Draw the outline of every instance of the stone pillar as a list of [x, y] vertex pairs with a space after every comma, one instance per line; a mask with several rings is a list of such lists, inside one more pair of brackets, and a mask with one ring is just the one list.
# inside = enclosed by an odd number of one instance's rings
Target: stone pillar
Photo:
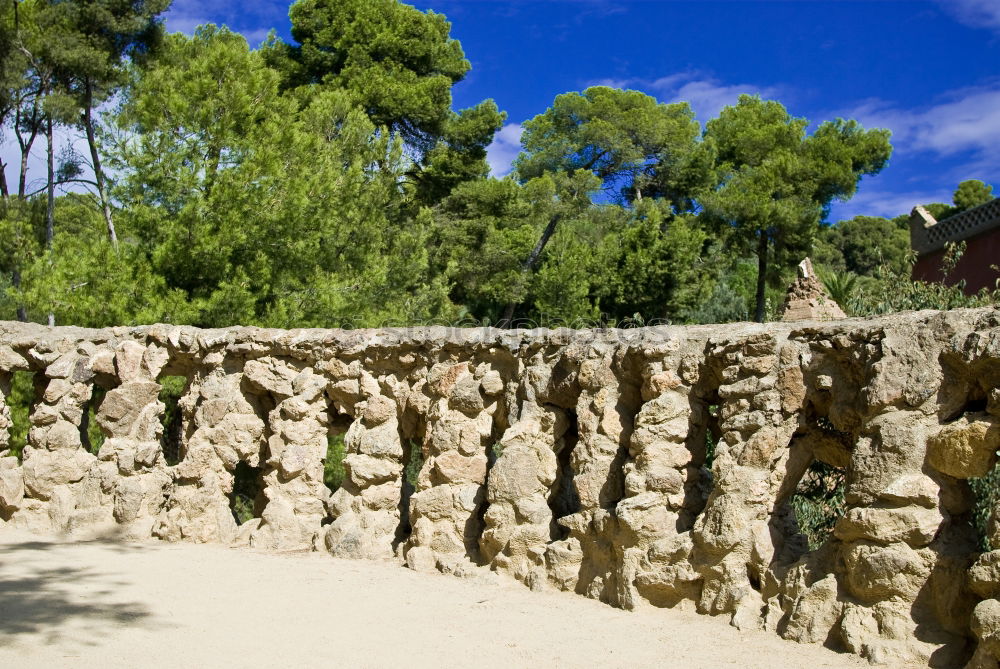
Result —
[[684, 600], [697, 600], [701, 577], [689, 562], [693, 546], [688, 529], [707, 498], [709, 473], [701, 468], [705, 458], [705, 410], [692, 395], [692, 389], [682, 378], [680, 356], [676, 354], [679, 344], [675, 340], [661, 347], [663, 360], [650, 360], [643, 371], [642, 395], [645, 401], [637, 416], [629, 447], [631, 459], [625, 465], [625, 498], [617, 506], [622, 553], [621, 598], [623, 607], [634, 608], [641, 597], [660, 606], [673, 606]]
[[168, 351], [154, 344], [145, 346], [133, 341], [124, 341], [113, 350], [102, 351], [95, 355], [91, 366], [100, 376], [114, 378], [118, 385], [108, 391], [96, 415], [96, 422], [106, 437], [97, 456], [110, 467], [104, 478], [110, 485], [114, 501], [114, 517], [127, 536], [137, 539], [148, 538], [163, 507], [166, 493], [171, 483], [161, 446], [162, 427], [160, 419], [165, 408], [158, 398], [161, 388], [156, 379], [168, 360]]
[[[438, 569], [447, 572], [465, 572], [479, 557], [480, 509], [486, 499], [487, 451], [492, 447], [493, 416], [498, 404], [493, 398], [503, 390], [503, 382], [495, 371], [485, 380], [482, 368], [477, 376], [467, 362], [436, 364], [429, 372], [426, 392], [433, 398], [427, 416], [426, 434], [422, 448], [423, 464], [409, 506], [412, 533], [406, 544], [405, 553], [408, 566], [420, 570]], [[491, 398], [488, 408], [483, 395]]]
[[[395, 400], [384, 394], [375, 378], [365, 373], [352, 385], [368, 398], [351, 406], [359, 415], [346, 433], [344, 466], [346, 475], [343, 484], [330, 499], [330, 510], [333, 520], [326, 530], [324, 542], [329, 552], [337, 557], [361, 559], [381, 559], [393, 557], [399, 541], [401, 500], [404, 471], [404, 448], [399, 429], [399, 408]], [[335, 385], [349, 385], [348, 380], [335, 379]]]
[[276, 406], [268, 415], [270, 433], [264, 481], [264, 495], [267, 501], [259, 521], [255, 519], [248, 522], [251, 546], [277, 549], [302, 549], [311, 547], [326, 515], [325, 504], [330, 493], [324, 484], [323, 461], [327, 452], [328, 424], [327, 379], [310, 368], [281, 359], [266, 358], [247, 362], [244, 372], [248, 383], [269, 395]]
[[234, 471], [240, 461], [255, 467], [260, 465], [264, 442], [265, 423], [258, 415], [259, 410], [242, 391], [243, 372], [239, 361], [226, 360], [222, 353], [215, 352], [205, 356], [191, 381], [188, 391], [178, 402], [186, 423], [193, 429], [184, 447], [183, 460], [170, 469], [174, 484], [166, 503], [154, 526], [154, 535], [162, 539], [230, 543], [236, 539], [238, 527], [231, 511], [229, 496], [233, 491]]
[[0, 524], [9, 520], [13, 514], [19, 508], [24, 497], [23, 475], [18, 458], [9, 453], [10, 437], [9, 431], [12, 426], [10, 410], [5, 400], [11, 392], [12, 374], [5, 370], [0, 369]]
[[611, 344], [599, 343], [588, 348], [582, 356], [577, 377], [580, 393], [576, 406], [578, 440], [571, 455], [574, 487], [579, 501], [579, 511], [559, 519], [557, 523], [568, 530], [570, 538], [550, 544], [547, 560], [553, 573], [578, 573], [578, 577], [570, 581], [559, 579], [560, 586], [617, 605], [622, 599], [620, 579], [622, 557], [616, 546], [618, 528], [614, 507], [625, 497], [623, 467], [628, 456], [628, 446], [633, 430], [633, 421], [641, 402], [638, 385], [628, 371], [623, 369], [625, 348]]
[[[534, 588], [542, 588], [548, 580], [547, 548], [558, 528], [554, 523], [550, 500], [560, 493], [561, 479], [557, 457], [568, 445], [564, 437], [570, 422], [567, 411], [552, 403], [552, 367], [573, 368], [573, 362], [548, 360], [540, 351], [510, 375], [518, 380], [506, 393], [508, 427], [501, 436], [494, 450], [496, 459], [489, 473], [486, 495], [487, 504], [482, 535], [479, 544], [482, 560], [495, 570], [504, 572]], [[500, 389], [500, 379], [491, 373], [483, 377], [483, 391], [491, 396]], [[564, 405], [576, 403], [577, 389], [557, 399]], [[575, 573], [565, 575], [575, 582]], [[571, 371], [567, 376], [576, 377]]]
[[738, 340], [713, 342], [710, 357], [721, 365], [719, 419], [722, 438], [716, 446], [713, 468], [714, 487], [704, 511], [693, 527], [694, 550], [692, 562], [704, 580], [697, 608], [700, 613], [729, 614], [734, 625], [741, 628], [763, 627], [762, 612], [765, 601], [763, 587], [770, 564], [779, 559], [784, 549], [783, 539], [794, 534], [794, 518], [773, 513], [780, 490], [788, 475], [797, 481], [809, 463], [809, 455], [788, 448], [798, 424], [795, 407], [783, 406], [781, 394], [776, 389], [779, 373], [777, 342], [771, 334], [755, 334]]
[[43, 371], [36, 373], [35, 383], [41, 394], [29, 417], [30, 426], [27, 444], [23, 452], [23, 473], [26, 499], [13, 520], [19, 524], [38, 531], [71, 531], [80, 527], [111, 521], [105, 491], [101, 489], [96, 457], [84, 450], [80, 435], [80, 424], [92, 393], [91, 381], [93, 374], [89, 367], [89, 354], [95, 349], [91, 343], [78, 350], [65, 345], [54, 351], [47, 345], [32, 349], [31, 355], [45, 366]]
[[[974, 548], [971, 534], [950, 523], [952, 514], [961, 516], [969, 510], [969, 499], [949, 483], [947, 489], [925, 473], [927, 461], [934, 467], [936, 452], [952, 452], [952, 445], [934, 447], [956, 433], [951, 425], [938, 432], [935, 418], [920, 411], [891, 409], [868, 420], [853, 454], [846, 496], [848, 510], [835, 526], [834, 535], [843, 542], [839, 554], [844, 568], [842, 584], [850, 599], [844, 604], [839, 633], [847, 649], [877, 663], [926, 661], [933, 655], [953, 666], [964, 647], [964, 629], [973, 605], [963, 584], [968, 552]], [[948, 624], [949, 619], [962, 619], [958, 625]], [[969, 473], [951, 469], [950, 474]]]

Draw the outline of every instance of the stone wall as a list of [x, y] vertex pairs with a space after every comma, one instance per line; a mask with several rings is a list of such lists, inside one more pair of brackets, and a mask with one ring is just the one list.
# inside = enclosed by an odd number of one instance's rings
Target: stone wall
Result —
[[[997, 667], [1000, 656], [1000, 551], [979, 552], [968, 481], [992, 470], [1000, 442], [1000, 309], [908, 313], [880, 319], [595, 331], [420, 328], [411, 330], [210, 330], [169, 326], [92, 330], [0, 323], [0, 449], [8, 443], [9, 410], [4, 402], [14, 371], [33, 372], [35, 396], [23, 460], [0, 452], [0, 523], [37, 531], [91, 532], [113, 527], [127, 537], [328, 551], [337, 557], [398, 560], [411, 568], [467, 575], [486, 568], [508, 574], [534, 589], [565, 589], [621, 607], [678, 606], [724, 617], [740, 628], [763, 628], [797, 641], [824, 644], [881, 662], [917, 661], [933, 666]], [[791, 497], [815, 461], [846, 471], [846, 509], [826, 543], [811, 551], [791, 509]], [[167, 375], [187, 378], [174, 424], [181, 452], [165, 452], [161, 383]], [[235, 474], [252, 471], [261, 488], [253, 519], [238, 526], [231, 509]], [[332, 494], [322, 482], [329, 433], [346, 428], [345, 482]], [[95, 455], [85, 447], [86, 419], [102, 395], [93, 417], [106, 438]], [[993, 518], [992, 545], [1000, 548], [1000, 519]]]

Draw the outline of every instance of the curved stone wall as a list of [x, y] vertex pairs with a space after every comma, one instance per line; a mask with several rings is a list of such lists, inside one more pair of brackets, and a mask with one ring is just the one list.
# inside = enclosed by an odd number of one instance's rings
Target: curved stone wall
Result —
[[[765, 628], [795, 641], [827, 644], [881, 662], [919, 661], [934, 666], [997, 667], [1000, 656], [1000, 551], [980, 552], [971, 520], [972, 498], [968, 481], [992, 470], [1000, 442], [1000, 309], [907, 313], [873, 320], [573, 331], [420, 328], [409, 330], [211, 330], [170, 326], [86, 330], [0, 322], [0, 449], [8, 444], [10, 376], [20, 370], [34, 373], [35, 398], [23, 460], [0, 452], [0, 523], [40, 531], [91, 531], [112, 526], [129, 537], [328, 551], [338, 557], [399, 560], [414, 569], [466, 574], [486, 568], [509, 574], [534, 589], [559, 588], [621, 606], [680, 606], [719, 616], [742, 628]], [[789, 503], [796, 488], [817, 461], [846, 471], [846, 511], [823, 546], [810, 551]], [[170, 459], [164, 449], [161, 383], [165, 376], [184, 376], [188, 382], [177, 407], [181, 452]], [[231, 509], [235, 472], [250, 467], [262, 486], [253, 519], [238, 526]], [[345, 482], [332, 494], [322, 482], [329, 432], [346, 427]], [[96, 455], [83, 445], [88, 409], [104, 393], [94, 417], [105, 438]], [[993, 519], [992, 546], [1000, 548], [1000, 521]]]

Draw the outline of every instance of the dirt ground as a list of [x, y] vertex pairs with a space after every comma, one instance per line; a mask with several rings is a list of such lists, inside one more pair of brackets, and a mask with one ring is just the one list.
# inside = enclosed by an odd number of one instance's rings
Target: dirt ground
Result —
[[324, 554], [275, 554], [204, 545], [120, 542], [106, 537], [88, 541], [34, 537], [0, 527], [0, 668], [56, 667], [408, 667], [535, 667], [780, 668], [865, 667], [864, 661], [815, 646], [794, 644], [764, 632], [739, 632], [721, 620], [680, 611], [654, 609], [626, 612], [567, 593], [533, 593], [516, 583], [489, 573], [474, 579], [416, 573], [393, 564], [336, 560]]

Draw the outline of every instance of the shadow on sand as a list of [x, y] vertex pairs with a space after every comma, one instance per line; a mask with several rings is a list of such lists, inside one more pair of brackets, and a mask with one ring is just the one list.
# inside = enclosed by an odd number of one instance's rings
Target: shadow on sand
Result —
[[[102, 565], [102, 557], [115, 553], [145, 551], [143, 546], [123, 543], [108, 535], [86, 541], [15, 538], [0, 532], [0, 646], [11, 644], [20, 640], [50, 644], [59, 641], [67, 641], [89, 646], [96, 646], [117, 627], [149, 624], [152, 614], [144, 604], [122, 600], [115, 592], [129, 584], [114, 574], [111, 569]], [[85, 563], [77, 548], [81, 544], [98, 547], [98, 551], [89, 553]]]

